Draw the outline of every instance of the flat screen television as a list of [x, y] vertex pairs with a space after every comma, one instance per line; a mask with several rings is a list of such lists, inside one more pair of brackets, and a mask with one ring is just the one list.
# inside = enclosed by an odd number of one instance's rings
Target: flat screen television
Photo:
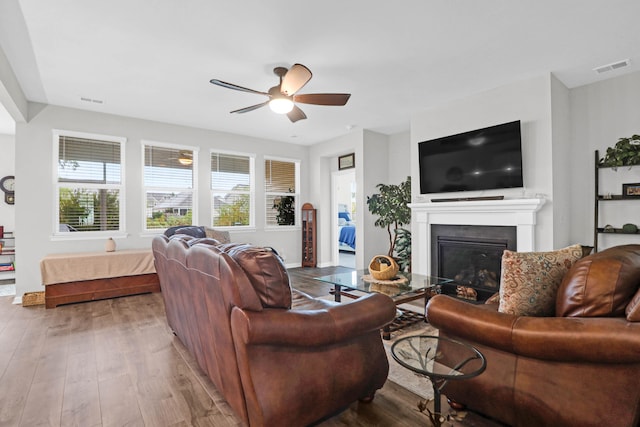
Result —
[[523, 187], [521, 139], [520, 120], [444, 137], [419, 143], [420, 194], [483, 190], [513, 188]]

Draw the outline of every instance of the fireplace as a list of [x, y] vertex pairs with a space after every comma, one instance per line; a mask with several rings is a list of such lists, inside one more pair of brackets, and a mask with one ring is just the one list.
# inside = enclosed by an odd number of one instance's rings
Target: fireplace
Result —
[[517, 231], [517, 251], [522, 252], [540, 250], [536, 243], [536, 237], [547, 236], [536, 224], [539, 211], [545, 204], [545, 199], [541, 198], [533, 199], [515, 199], [444, 202], [423, 202], [410, 204], [413, 216], [412, 225], [412, 234], [414, 243], [412, 249], [412, 271], [417, 274], [434, 275], [436, 270], [432, 270], [432, 252], [431, 225], [467, 225], [490, 226], [514, 226]]
[[431, 224], [431, 270], [437, 276], [455, 280], [453, 284], [443, 287], [443, 292], [471, 300], [482, 302], [498, 291], [501, 272], [501, 260], [502, 254], [505, 249], [516, 251], [517, 245], [517, 230], [514, 226], [450, 225]]

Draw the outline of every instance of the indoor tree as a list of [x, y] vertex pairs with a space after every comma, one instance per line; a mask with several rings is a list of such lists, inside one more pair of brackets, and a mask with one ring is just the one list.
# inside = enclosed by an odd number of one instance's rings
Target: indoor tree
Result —
[[406, 180], [398, 185], [388, 184], [378, 184], [376, 187], [380, 192], [367, 197], [367, 203], [369, 211], [373, 214], [379, 216], [375, 222], [375, 226], [386, 229], [388, 234], [389, 243], [388, 256], [395, 257], [402, 270], [410, 270], [410, 263], [411, 253], [410, 249], [411, 235], [410, 231], [400, 227], [411, 222], [411, 210], [408, 205], [411, 201], [411, 178], [409, 175]]

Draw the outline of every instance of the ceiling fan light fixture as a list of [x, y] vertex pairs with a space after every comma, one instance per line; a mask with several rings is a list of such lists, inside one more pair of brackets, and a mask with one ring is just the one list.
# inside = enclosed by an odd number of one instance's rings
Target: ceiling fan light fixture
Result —
[[193, 162], [193, 155], [191, 152], [187, 151], [181, 151], [177, 159], [180, 164], [186, 166], [190, 166]]
[[269, 101], [269, 106], [272, 111], [278, 114], [287, 114], [294, 108], [294, 103], [290, 99], [282, 97], [284, 98], [274, 98]]

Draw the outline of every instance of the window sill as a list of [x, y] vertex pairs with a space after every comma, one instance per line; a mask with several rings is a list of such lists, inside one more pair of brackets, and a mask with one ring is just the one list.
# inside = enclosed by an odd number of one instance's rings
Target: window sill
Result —
[[269, 226], [265, 227], [265, 232], [280, 231], [300, 231], [302, 227], [298, 226]]
[[50, 236], [50, 241], [68, 241], [91, 240], [104, 240], [108, 238], [119, 239], [123, 239], [128, 238], [129, 234], [125, 232], [70, 232], [66, 233], [60, 233], [54, 234]]

